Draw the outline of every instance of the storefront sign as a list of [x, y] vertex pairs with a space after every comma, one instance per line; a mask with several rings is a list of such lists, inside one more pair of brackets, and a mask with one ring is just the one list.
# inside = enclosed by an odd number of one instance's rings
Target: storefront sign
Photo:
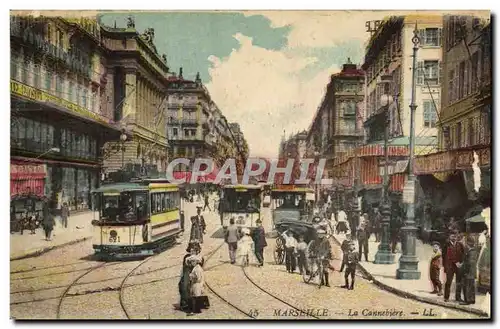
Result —
[[63, 99], [47, 93], [40, 90], [13, 80], [10, 80], [10, 88], [12, 93], [37, 101], [56, 104], [74, 113], [94, 120], [105, 124], [109, 124], [111, 120], [108, 120], [95, 113], [92, 112], [82, 107]]
[[415, 174], [430, 174], [445, 171], [454, 170], [454, 158], [452, 154], [448, 152], [441, 152], [427, 155], [420, 157], [415, 158]]
[[19, 164], [11, 164], [10, 166], [10, 170], [11, 174], [43, 174], [45, 177], [46, 171], [46, 165], [44, 164], [27, 164], [23, 165]]

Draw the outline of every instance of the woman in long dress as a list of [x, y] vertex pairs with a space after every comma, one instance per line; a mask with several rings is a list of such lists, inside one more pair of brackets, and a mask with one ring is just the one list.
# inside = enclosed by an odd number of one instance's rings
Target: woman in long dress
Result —
[[189, 276], [191, 284], [190, 290], [191, 296], [191, 314], [196, 313], [201, 313], [201, 309], [205, 308], [209, 308], [209, 304], [208, 297], [204, 293], [204, 283], [205, 285], [204, 271], [202, 267], [203, 262], [203, 258], [198, 255], [187, 258], [187, 261], [193, 266], [193, 270], [191, 272]]
[[190, 278], [189, 276], [193, 268], [193, 266], [187, 261], [191, 256], [197, 255], [201, 252], [201, 248], [200, 244], [196, 241], [191, 241], [186, 249], [187, 253], [183, 259], [183, 263], [179, 285], [179, 289], [180, 299], [179, 308], [184, 311], [191, 312], [192, 304], [190, 298], [190, 291], [191, 287], [190, 282]]

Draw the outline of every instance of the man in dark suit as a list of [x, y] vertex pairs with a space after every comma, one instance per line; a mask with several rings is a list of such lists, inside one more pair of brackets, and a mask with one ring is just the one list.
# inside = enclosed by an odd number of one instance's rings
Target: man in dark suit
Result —
[[201, 208], [203, 207], [198, 206], [197, 209], [197, 215], [191, 217], [191, 224], [192, 222], [190, 237], [190, 241], [195, 240], [197, 240], [201, 242], [199, 243], [203, 243], [203, 236], [206, 232], [206, 224], [203, 215], [201, 215]]
[[461, 267], [463, 278], [462, 285], [464, 292], [464, 301], [460, 304], [465, 305], [475, 304], [475, 281], [477, 273], [477, 265], [478, 251], [475, 247], [475, 240], [471, 237], [467, 237], [467, 245], [464, 257], [462, 268]]
[[444, 300], [447, 301], [449, 300], [450, 290], [454, 275], [456, 282], [455, 298], [458, 302], [462, 301], [461, 298], [461, 293], [462, 273], [461, 268], [463, 260], [464, 254], [464, 247], [461, 243], [457, 241], [457, 232], [450, 235], [446, 250], [444, 266], [446, 277], [445, 289], [444, 296]]
[[262, 225], [262, 221], [260, 219], [256, 221], [257, 227], [254, 231], [252, 237], [254, 242], [255, 250], [255, 255], [257, 259], [259, 262], [259, 266], [263, 266], [264, 264], [264, 258], [263, 251], [267, 244], [265, 236], [265, 231]]

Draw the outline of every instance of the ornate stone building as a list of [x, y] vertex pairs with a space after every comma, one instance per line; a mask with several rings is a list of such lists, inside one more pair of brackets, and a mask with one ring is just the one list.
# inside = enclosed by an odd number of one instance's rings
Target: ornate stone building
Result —
[[168, 141], [165, 121], [168, 99], [169, 70], [166, 60], [166, 56], [159, 54], [154, 43], [154, 30], [149, 28], [141, 34], [136, 30], [133, 18], [129, 17], [126, 28], [114, 28], [106, 26], [101, 26], [101, 41], [108, 51], [108, 59], [106, 65], [107, 92], [103, 101], [109, 110], [113, 112], [113, 118], [129, 136], [124, 143], [119, 140], [113, 143], [108, 143], [104, 162], [107, 172], [115, 171], [130, 163], [136, 167], [143, 167], [150, 171], [165, 171], [168, 157]]
[[[226, 158], [237, 157], [237, 150], [236, 143], [241, 143], [241, 150], [245, 149], [248, 157], [248, 146], [238, 125], [233, 132], [230, 124], [212, 99], [208, 91], [202, 82], [198, 72], [194, 80], [185, 79], [181, 68], [178, 75], [169, 77], [167, 126], [170, 145], [170, 158], [188, 158], [193, 162], [195, 158], [210, 158], [214, 159], [218, 167], [222, 166]], [[193, 163], [189, 166], [179, 164], [174, 170], [181, 172], [189, 170]]]
[[99, 185], [101, 168], [101, 149], [106, 141], [119, 140], [121, 130], [116, 126], [112, 111], [101, 100], [101, 96], [107, 94], [109, 80], [104, 72], [107, 52], [100, 42], [100, 30], [96, 20], [90, 19], [71, 20], [59, 17], [35, 17], [13, 13], [10, 20], [11, 54], [10, 70], [11, 114], [11, 194], [33, 193], [50, 198], [52, 207], [59, 208], [63, 202], [67, 203], [71, 210], [87, 210], [91, 204], [90, 191]]

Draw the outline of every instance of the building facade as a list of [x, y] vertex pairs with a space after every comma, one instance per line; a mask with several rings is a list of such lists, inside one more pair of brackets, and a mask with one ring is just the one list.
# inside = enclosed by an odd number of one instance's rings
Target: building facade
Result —
[[100, 43], [100, 29], [95, 19], [70, 20], [57, 17], [35, 17], [12, 15], [10, 21], [11, 51], [11, 78], [10, 82], [11, 100], [11, 194], [33, 193], [49, 198], [53, 208], [60, 208], [63, 203], [67, 203], [71, 210], [87, 210], [91, 203], [90, 191], [99, 185], [100, 180], [102, 148], [106, 141], [120, 139], [120, 129], [116, 126], [113, 114], [108, 108], [102, 106], [101, 96], [107, 92], [107, 83], [103, 68], [105, 66], [107, 53]]
[[169, 71], [165, 55], [160, 56], [154, 44], [154, 31], [151, 27], [141, 34], [136, 30], [133, 18], [129, 16], [126, 28], [114, 28], [101, 25], [101, 40], [108, 53], [108, 59], [105, 66], [107, 85], [107, 91], [104, 97], [108, 111], [112, 111], [114, 121], [119, 122], [121, 128], [130, 136], [124, 141], [106, 144], [104, 163], [107, 172], [115, 171], [127, 165], [144, 168], [152, 172], [162, 172], [166, 170], [168, 155], [168, 141], [166, 127], [166, 117], [168, 98]]
[[170, 158], [186, 158], [191, 159], [191, 164], [187, 166], [183, 164], [176, 165], [175, 171], [184, 172], [189, 170], [196, 158], [211, 158], [215, 160], [215, 165], [220, 168], [227, 158], [239, 158], [237, 143], [242, 152], [248, 157], [248, 145], [238, 124], [228, 122], [222, 112], [211, 98], [198, 73], [194, 80], [185, 79], [181, 68], [178, 75], [169, 77], [167, 125], [170, 147]]
[[332, 95], [328, 97], [329, 103], [327, 106], [329, 114], [329, 125], [328, 142], [331, 146], [328, 151], [333, 155], [332, 159], [346, 154], [362, 142], [363, 136], [359, 113], [363, 112], [364, 102], [364, 72], [360, 69], [348, 59], [341, 72], [333, 75], [327, 89], [333, 89], [326, 93]]
[[[439, 132], [439, 151], [416, 158], [415, 171], [426, 190], [426, 202], [436, 208], [445, 208], [449, 214], [458, 218], [471, 217], [478, 213], [471, 213], [471, 209], [475, 209], [479, 205], [487, 207], [491, 205], [491, 139], [492, 75], [491, 54], [492, 50], [491, 27], [489, 19], [471, 16], [448, 16], [443, 16], [443, 94], [441, 100], [441, 106]], [[473, 173], [477, 168], [480, 173], [480, 179]], [[479, 190], [474, 189], [479, 182]], [[427, 221], [427, 227], [432, 225]]]

